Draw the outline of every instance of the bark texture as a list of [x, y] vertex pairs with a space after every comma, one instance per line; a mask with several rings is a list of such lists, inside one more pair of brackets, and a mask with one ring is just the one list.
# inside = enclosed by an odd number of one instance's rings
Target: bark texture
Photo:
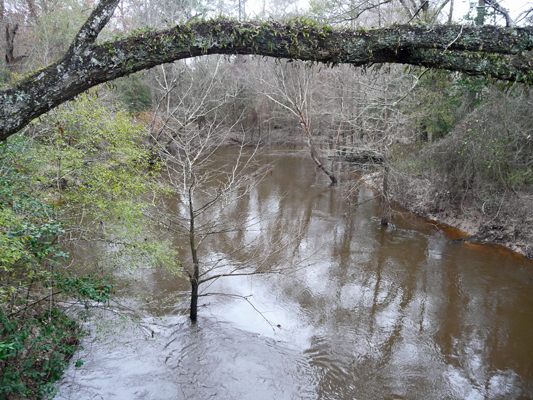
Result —
[[11, 87], [0, 92], [0, 141], [18, 131], [40, 115], [96, 85], [161, 64], [206, 54], [252, 54], [282, 58], [307, 60], [331, 64], [348, 63], [359, 67], [376, 63], [398, 63], [445, 69], [510, 81], [533, 83], [533, 58], [530, 52], [533, 48], [533, 28], [517, 28], [450, 26], [423, 26], [397, 25], [382, 29], [362, 30], [334, 30], [327, 26], [315, 26], [303, 21], [280, 22], [239, 22], [220, 19], [181, 25], [165, 31], [148, 31], [110, 42], [95, 45], [95, 40], [112, 15], [119, 0], [103, 0], [93, 12], [76, 37], [66, 55], [55, 63], [26, 77]]

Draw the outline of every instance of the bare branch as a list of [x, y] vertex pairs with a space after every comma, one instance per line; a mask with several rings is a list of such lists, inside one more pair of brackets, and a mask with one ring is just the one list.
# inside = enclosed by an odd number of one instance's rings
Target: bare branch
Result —
[[410, 18], [414, 18], [413, 13], [410, 8], [406, 1], [407, 0], [399, 0], [401, 4], [405, 10], [408, 14]]
[[224, 296], [234, 298], [239, 298], [244, 300], [248, 302], [248, 303], [271, 327], [274, 332], [274, 327], [276, 325], [266, 318], [262, 312], [261, 312], [250, 302], [249, 297], [252, 297], [252, 295], [245, 296], [233, 294], [222, 293], [218, 293], [212, 292], [214, 293], [210, 293], [200, 294], [199, 297], [214, 296]]
[[528, 17], [529, 14], [533, 12], [533, 8], [531, 8], [527, 10], [520, 13], [516, 19], [516, 21], [517, 23]]
[[207, 282], [211, 280], [218, 279], [222, 277], [241, 276], [251, 276], [255, 275], [274, 274], [278, 274], [281, 272], [277, 271], [252, 271], [254, 272], [244, 273], [234, 273], [220, 274], [214, 275], [204, 279], [198, 281], [201, 283]]
[[78, 55], [84, 50], [94, 43], [101, 30], [105, 27], [111, 18], [120, 0], [101, 0], [91, 14], [87, 20], [78, 32], [71, 45], [67, 53], [67, 54]]
[[497, 0], [485, 0], [490, 7], [491, 7], [497, 12], [503, 15], [506, 21], [506, 26], [508, 27], [512, 27], [516, 26], [516, 25], [515, 21], [511, 18], [509, 11], [501, 6], [498, 2]]

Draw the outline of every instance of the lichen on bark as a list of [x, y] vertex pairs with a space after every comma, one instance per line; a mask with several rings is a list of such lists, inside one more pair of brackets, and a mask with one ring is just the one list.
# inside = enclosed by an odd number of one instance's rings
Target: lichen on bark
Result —
[[533, 84], [532, 60], [530, 52], [533, 48], [533, 31], [529, 28], [515, 28], [451, 26], [424, 26], [396, 25], [381, 29], [362, 30], [334, 29], [325, 25], [316, 25], [303, 19], [284, 22], [242, 22], [220, 19], [185, 24], [163, 31], [144, 31], [119, 40], [95, 45], [96, 38], [110, 18], [119, 0], [102, 0], [81, 29], [64, 57], [55, 63], [29, 76], [0, 93], [0, 141], [18, 131], [35, 118], [96, 85], [161, 64], [206, 54], [251, 54], [326, 63], [332, 65], [343, 63], [361, 66], [377, 63], [399, 63], [446, 69], [473, 75], [489, 76], [498, 79]]

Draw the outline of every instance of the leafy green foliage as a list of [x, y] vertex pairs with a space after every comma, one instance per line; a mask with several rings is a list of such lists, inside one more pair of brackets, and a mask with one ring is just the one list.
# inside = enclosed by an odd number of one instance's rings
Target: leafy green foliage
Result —
[[86, 304], [87, 307], [89, 301], [100, 303], [105, 303], [110, 299], [111, 290], [115, 285], [109, 283], [104, 279], [93, 276], [87, 276], [81, 277], [71, 274], [56, 273], [54, 276], [54, 281], [55, 287], [68, 296]]
[[9, 83], [11, 79], [11, 75], [7, 68], [6, 64], [4, 62], [0, 61], [0, 87], [5, 84], [7, 84]]
[[48, 269], [42, 267], [49, 264], [50, 259], [66, 256], [60, 249], [55, 240], [64, 231], [61, 224], [56, 220], [56, 214], [49, 205], [44, 204], [33, 196], [31, 192], [31, 181], [16, 165], [27, 162], [25, 147], [26, 142], [22, 137], [18, 136], [0, 145], [0, 225], [3, 229], [0, 233], [0, 275], [2, 279], [0, 286], [0, 304], [6, 306], [6, 302], [11, 298], [8, 309], [12, 307], [18, 293], [27, 287], [30, 282], [46, 279], [49, 275]]
[[421, 80], [416, 90], [416, 106], [414, 110], [414, 121], [418, 131], [423, 139], [429, 141], [443, 137], [449, 134], [455, 124], [456, 118], [456, 112], [461, 102], [451, 75], [442, 71], [428, 71]]
[[414, 124], [422, 139], [426, 141], [433, 141], [446, 136], [450, 134], [458, 122], [475, 109], [483, 104], [483, 92], [489, 85], [488, 81], [482, 78], [463, 75], [458, 76], [448, 71], [437, 71], [431, 70], [425, 73], [415, 91], [415, 102], [410, 105], [414, 108], [409, 111], [412, 113]]
[[153, 201], [166, 191], [157, 185], [154, 178], [159, 174], [159, 165], [153, 162], [153, 155], [147, 150], [144, 125], [134, 121], [126, 111], [108, 104], [106, 94], [93, 91], [78, 97], [75, 101], [61, 107], [37, 127], [44, 134], [34, 148], [35, 158], [39, 159], [40, 186], [48, 191], [49, 200], [56, 209], [60, 209], [64, 218], [77, 233], [76, 241], [93, 247], [95, 255], [89, 263], [117, 267], [171, 262], [175, 256], [168, 241], [157, 236], [149, 217], [150, 204], [146, 200]]
[[147, 86], [143, 80], [143, 74], [136, 74], [129, 77], [120, 79], [115, 82], [117, 90], [117, 96], [127, 109], [130, 112], [136, 113], [147, 110], [151, 104], [151, 98], [148, 86]]
[[0, 310], [0, 331], [2, 332], [0, 342], [0, 399], [12, 394], [32, 398], [52, 398], [54, 393], [53, 383], [59, 379], [78, 343], [79, 331], [75, 323], [56, 308], [36, 315], [24, 313], [14, 316], [8, 315]]
[[[12, 137], [0, 146], [0, 350], [0, 398], [14, 393], [18, 396], [40, 398], [53, 392], [51, 382], [58, 379], [77, 343], [78, 332], [73, 323], [56, 307], [63, 301], [78, 301], [87, 307], [108, 302], [114, 286], [109, 280], [116, 271], [127, 266], [164, 263], [170, 265], [177, 263], [176, 253], [167, 241], [150, 228], [150, 203], [165, 191], [154, 183], [159, 167], [145, 147], [144, 128], [125, 111], [111, 107], [93, 91], [58, 109], [32, 127], [33, 135]], [[70, 257], [63, 238], [69, 238], [69, 251], [74, 241], [96, 254], [81, 263], [74, 260], [64, 261]]]
[[79, 333], [75, 323], [54, 306], [59, 294], [80, 300], [103, 302], [107, 301], [111, 286], [104, 281], [91, 276], [77, 277], [59, 270], [60, 261], [67, 258], [68, 254], [62, 250], [57, 239], [66, 232], [64, 226], [58, 219], [61, 215], [50, 205], [39, 199], [43, 193], [36, 190], [35, 168], [36, 164], [32, 159], [31, 142], [19, 135], [0, 145], [0, 261], [0, 398], [13, 394], [24, 397], [37, 398], [53, 394], [53, 382], [59, 378], [77, 344]]

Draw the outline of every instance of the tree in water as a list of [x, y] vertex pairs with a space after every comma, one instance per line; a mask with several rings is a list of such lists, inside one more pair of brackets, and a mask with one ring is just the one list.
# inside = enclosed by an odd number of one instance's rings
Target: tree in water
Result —
[[288, 64], [272, 65], [271, 76], [261, 79], [263, 90], [263, 94], [278, 105], [287, 110], [297, 118], [302, 129], [305, 142], [310, 151], [310, 155], [316, 166], [326, 174], [333, 184], [337, 184], [337, 178], [327, 167], [323, 161], [320, 152], [315, 143], [312, 132], [313, 100], [314, 91], [316, 87], [315, 83], [315, 79], [318, 72], [309, 65], [302, 62], [296, 62], [292, 66]]
[[[182, 259], [178, 270], [190, 282], [190, 320], [197, 321], [199, 297], [211, 295], [201, 291], [201, 285], [225, 277], [280, 273], [282, 264], [280, 254], [298, 238], [298, 231], [272, 238], [268, 235], [260, 234], [248, 239], [246, 233], [251, 229], [261, 232], [262, 215], [250, 216], [239, 207], [240, 199], [246, 198], [270, 171], [270, 165], [259, 165], [256, 161], [257, 147], [247, 146], [247, 136], [235, 129], [240, 120], [229, 126], [223, 118], [218, 118], [218, 110], [229, 100], [223, 92], [218, 91], [215, 82], [224, 78], [225, 71], [219, 69], [222, 58], [217, 59], [202, 59], [197, 62], [209, 64], [208, 68], [201, 68], [197, 65], [183, 64], [182, 68], [192, 68], [187, 79], [183, 79], [166, 93], [162, 93], [160, 105], [164, 111], [156, 118], [160, 118], [159, 129], [153, 133], [154, 149], [164, 161], [165, 179], [161, 182], [172, 194], [171, 198], [157, 205], [154, 219], [159, 221], [162, 228], [187, 241], [189, 256]], [[232, 249], [222, 257], [211, 249], [213, 237], [222, 237]], [[230, 143], [238, 146], [237, 157], [229, 161], [224, 155], [224, 148]], [[168, 96], [174, 106], [167, 112]], [[209, 76], [194, 74], [200, 71], [209, 71]], [[199, 115], [204, 116], [202, 125], [197, 123]], [[205, 82], [197, 91], [199, 79]], [[233, 240], [226, 240], [228, 236], [234, 235]]]

